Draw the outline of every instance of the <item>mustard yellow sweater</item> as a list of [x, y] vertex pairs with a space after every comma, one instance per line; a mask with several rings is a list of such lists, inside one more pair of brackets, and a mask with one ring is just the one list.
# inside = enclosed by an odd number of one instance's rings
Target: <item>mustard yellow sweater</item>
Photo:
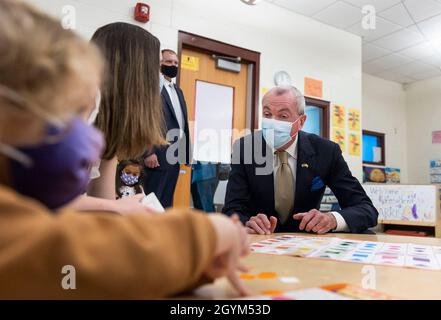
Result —
[[[22, 196], [10, 189], [0, 185], [0, 299], [143, 299], [167, 297], [191, 289], [205, 281], [203, 272], [212, 259], [215, 248], [215, 231], [205, 214], [184, 210], [170, 210], [163, 215], [153, 216], [142, 214], [125, 217], [102, 212], [84, 213], [64, 211], [56, 215], [50, 212], [36, 201]], [[76, 289], [65, 290], [62, 285], [63, 277], [73, 277], [72, 271], [62, 274], [62, 268], [68, 265], [75, 267]]]

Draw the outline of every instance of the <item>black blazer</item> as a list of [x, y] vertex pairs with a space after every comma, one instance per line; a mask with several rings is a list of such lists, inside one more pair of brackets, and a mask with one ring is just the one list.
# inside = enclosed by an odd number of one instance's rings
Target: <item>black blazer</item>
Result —
[[[298, 148], [295, 203], [293, 213], [307, 212], [312, 209], [319, 209], [326, 185], [333, 191], [342, 209], [338, 211], [345, 220], [352, 233], [361, 233], [377, 224], [378, 213], [357, 179], [353, 177], [342, 155], [340, 147], [335, 143], [315, 135], [300, 131], [298, 139]], [[243, 224], [251, 217], [261, 213], [277, 217], [279, 221], [275, 232], [299, 232], [299, 221], [289, 217], [283, 226], [275, 209], [274, 191], [273, 158], [272, 151], [265, 141], [260, 130], [252, 134], [238, 140], [233, 147], [232, 168], [229, 178], [223, 212], [228, 215], [238, 213]], [[267, 167], [265, 174], [259, 174], [258, 170], [262, 170]]]
[[[169, 95], [165, 87], [161, 90], [161, 96], [165, 129], [165, 135], [170, 130], [175, 129], [179, 129], [179, 125], [171, 100]], [[184, 119], [184, 125], [185, 123], [184, 131], [185, 137], [182, 138], [185, 139], [185, 146], [184, 144], [185, 149], [179, 152], [185, 152], [185, 159], [182, 159], [181, 164], [189, 164], [192, 157], [191, 153], [191, 149], [189, 131], [187, 107], [183, 92], [177, 85], [174, 85], [178, 96]], [[144, 158], [156, 152], [160, 166], [156, 169], [166, 169], [168, 164], [166, 160], [166, 153], [169, 146], [156, 146], [145, 153]], [[176, 143], [178, 139], [176, 136], [173, 140], [167, 140], [171, 144]], [[175, 151], [175, 156], [178, 157], [178, 148]]]

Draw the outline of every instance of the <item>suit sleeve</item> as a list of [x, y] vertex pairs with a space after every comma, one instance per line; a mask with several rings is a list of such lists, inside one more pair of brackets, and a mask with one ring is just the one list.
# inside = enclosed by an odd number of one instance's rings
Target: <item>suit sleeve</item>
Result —
[[328, 185], [331, 189], [338, 200], [341, 210], [337, 210], [345, 220], [349, 228], [352, 233], [361, 233], [367, 229], [377, 225], [378, 212], [365, 192], [358, 180], [351, 173], [346, 162], [343, 157], [340, 147], [336, 144], [334, 144], [333, 157], [333, 162], [329, 181]]
[[[134, 215], [125, 217], [108, 213], [80, 213], [67, 211], [54, 216], [38, 206], [28, 206], [21, 204], [4, 207], [0, 204], [1, 216], [0, 225], [9, 227], [1, 228], [0, 275], [0, 297], [5, 298], [80, 299], [148, 299], [163, 298], [191, 289], [205, 280], [204, 271], [212, 260], [215, 247], [215, 231], [208, 218], [199, 213], [182, 210], [172, 210], [161, 216]], [[67, 291], [62, 288], [62, 267], [67, 265], [75, 267], [76, 289]]]
[[249, 201], [250, 203], [250, 193], [249, 182], [246, 175], [245, 167], [243, 163], [240, 150], [241, 150], [241, 140], [240, 140], [233, 145], [233, 150], [231, 170], [228, 181], [225, 200], [225, 204], [222, 211], [225, 214], [230, 216], [234, 214], [238, 214], [242, 223], [245, 224], [245, 222], [249, 220], [250, 216]]
[[156, 147], [154, 146], [146, 150], [142, 156], [142, 159], [144, 159], [150, 156], [151, 155], [156, 153]]

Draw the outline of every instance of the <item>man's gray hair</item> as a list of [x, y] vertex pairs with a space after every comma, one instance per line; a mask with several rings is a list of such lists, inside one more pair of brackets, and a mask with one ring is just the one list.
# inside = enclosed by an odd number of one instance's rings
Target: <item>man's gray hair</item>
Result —
[[288, 91], [292, 91], [291, 92], [294, 96], [296, 100], [296, 104], [298, 109], [298, 115], [300, 116], [304, 114], [305, 112], [305, 100], [304, 96], [301, 92], [300, 90], [293, 86], [280, 86], [278, 87], [277, 88], [277, 92], [278, 94], [282, 94]]

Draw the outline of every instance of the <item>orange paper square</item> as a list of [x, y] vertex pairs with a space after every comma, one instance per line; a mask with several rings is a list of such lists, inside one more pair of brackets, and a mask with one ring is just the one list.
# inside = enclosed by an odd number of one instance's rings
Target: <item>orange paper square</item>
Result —
[[313, 79], [311, 78], [305, 77], [304, 82], [304, 87], [305, 96], [311, 96], [321, 98], [323, 97], [323, 82], [320, 80]]

